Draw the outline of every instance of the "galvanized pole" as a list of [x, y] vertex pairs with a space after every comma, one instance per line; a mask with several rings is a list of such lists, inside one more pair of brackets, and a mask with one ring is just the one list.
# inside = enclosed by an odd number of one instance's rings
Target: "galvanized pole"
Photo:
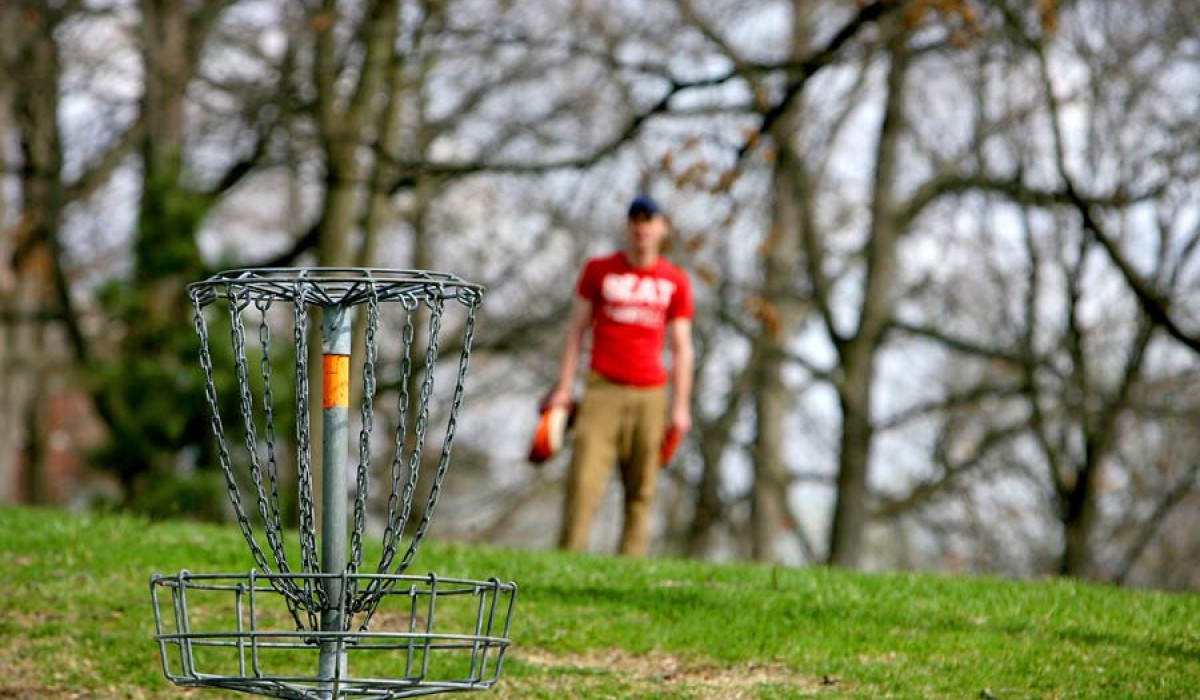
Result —
[[[322, 573], [334, 576], [322, 579], [327, 605], [321, 612], [321, 632], [340, 632], [344, 631], [344, 578], [347, 562], [347, 520], [348, 500], [346, 492], [349, 404], [349, 370], [352, 341], [352, 307], [324, 307], [323, 340], [323, 435], [322, 456], [323, 460], [321, 562]], [[345, 677], [347, 669], [345, 646], [333, 640], [324, 640], [321, 644], [319, 662], [319, 677], [325, 690], [324, 696], [330, 700], [338, 700], [337, 682]]]

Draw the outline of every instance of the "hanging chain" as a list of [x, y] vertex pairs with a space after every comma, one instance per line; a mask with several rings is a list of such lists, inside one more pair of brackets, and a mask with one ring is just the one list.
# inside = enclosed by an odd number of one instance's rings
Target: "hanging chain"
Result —
[[[398, 412], [394, 444], [394, 453], [390, 471], [391, 479], [383, 539], [383, 551], [376, 573], [385, 574], [396, 554], [411, 507], [412, 497], [416, 483], [416, 475], [409, 470], [409, 477], [401, 487], [406, 464], [405, 449], [408, 438], [408, 423], [410, 396], [409, 391], [413, 368], [411, 352], [414, 344], [415, 332], [414, 316], [420, 306], [417, 296], [407, 293], [398, 300], [404, 311], [404, 321], [401, 338], [400, 374], [398, 384]], [[354, 601], [355, 611], [372, 607], [378, 603], [381, 583], [380, 579], [373, 579], [368, 587], [368, 592]], [[365, 628], [369, 618], [363, 624]]]
[[[347, 567], [350, 573], [357, 573], [363, 559], [362, 536], [366, 526], [366, 508], [369, 494], [370, 442], [373, 425], [373, 399], [376, 391], [377, 331], [379, 320], [379, 302], [377, 289], [372, 282], [368, 302], [367, 324], [365, 332], [365, 357], [363, 371], [364, 379], [361, 409], [361, 427], [359, 436], [356, 493], [354, 513], [354, 524], [351, 537], [351, 559]], [[357, 593], [358, 579], [352, 577], [350, 589], [346, 593], [347, 600], [353, 599]]]
[[271, 338], [267, 315], [272, 301], [267, 297], [260, 297], [254, 300], [254, 305], [259, 313], [258, 339], [261, 351], [260, 368], [263, 384], [264, 435], [266, 442], [266, 471], [270, 488], [268, 501], [270, 508], [270, 518], [264, 514], [269, 539], [278, 568], [281, 573], [290, 573], [283, 542], [282, 512], [279, 493], [278, 461], [274, 420], [274, 399], [272, 383], [271, 350]]
[[[443, 300], [439, 297], [434, 300], [424, 300], [430, 313], [428, 342], [426, 348], [425, 367], [415, 428], [416, 441], [411, 459], [414, 471], [420, 471], [419, 463], [425, 439], [439, 347], [441, 321], [444, 308]], [[400, 564], [395, 567], [395, 573], [403, 573], [407, 568], [424, 533], [424, 526], [428, 519], [428, 512], [422, 514], [422, 519]], [[440, 488], [436, 481], [440, 474], [435, 473], [434, 492]]]
[[[245, 289], [238, 293], [231, 290], [228, 297], [231, 325], [231, 330], [235, 376], [239, 390], [238, 394], [242, 420], [245, 427], [244, 438], [249, 460], [251, 478], [256, 490], [256, 503], [260, 516], [268, 522], [266, 496], [263, 486], [258, 453], [256, 427], [253, 415], [253, 401], [250, 387], [244, 328], [241, 311], [248, 303], [245, 298]], [[271, 535], [268, 529], [268, 540]]]
[[[279, 573], [289, 574], [282, 538], [282, 527], [280, 521], [271, 517], [272, 510], [278, 512], [278, 490], [274, 487], [275, 501], [269, 505], [267, 491], [263, 481], [264, 467], [259, 456], [256, 426], [253, 413], [253, 398], [249, 378], [246, 337], [242, 313], [251, 304], [247, 291], [244, 287], [239, 294], [230, 289], [228, 295], [235, 374], [239, 389], [239, 403], [245, 428], [245, 439], [249, 462], [249, 471], [255, 490], [257, 510], [262, 521], [265, 536], [274, 556]], [[283, 595], [297, 625], [302, 627], [297, 608], [301, 603], [301, 594], [293, 578], [271, 578], [271, 585]], [[268, 453], [273, 453], [273, 445], [268, 445]], [[266, 299], [262, 302], [269, 308], [270, 300]], [[265, 571], [269, 573], [273, 570], [268, 566]], [[273, 474], [270, 479], [274, 483], [276, 479]]]
[[[298, 629], [318, 629], [317, 613], [334, 603], [347, 612], [365, 612], [361, 628], [366, 630], [382, 596], [388, 593], [411, 564], [428, 529], [446, 477], [452, 444], [456, 435], [481, 295], [476, 288], [456, 287], [449, 298], [444, 282], [403, 288], [380, 286], [371, 278], [368, 287], [358, 286], [354, 301], [331, 297], [328, 289], [300, 275], [289, 288], [231, 284], [192, 293], [195, 329], [200, 339], [200, 361], [205, 379], [205, 390], [218, 456], [238, 525], [259, 569], [266, 573], [277, 571], [285, 576], [271, 578], [271, 585], [284, 597]], [[367, 317], [356, 491], [347, 574], [356, 574], [361, 569], [369, 503], [374, 401], [378, 387], [378, 337], [382, 302], [398, 302], [404, 313], [401, 342], [398, 412], [379, 572], [360, 592], [360, 578], [351, 575], [343, 601], [328, 601], [319, 580], [320, 568], [316, 534], [310, 411], [309, 310], [314, 305], [367, 303]], [[294, 304], [296, 451], [301, 575], [293, 577], [287, 561], [280, 491], [270, 317], [272, 299], [285, 298]], [[238, 386], [238, 403], [257, 508], [274, 565], [257, 540], [243, 501], [221, 417], [204, 306], [222, 295], [228, 302], [235, 379]], [[404, 555], [396, 561], [412, 511], [421, 470], [421, 457], [427, 438], [440, 350], [439, 340], [448, 299], [466, 306], [464, 337], [444, 440], [424, 507]], [[262, 407], [256, 407], [247, 354], [246, 323], [242, 314], [252, 304], [257, 311]], [[423, 311], [429, 314], [419, 388], [416, 377], [417, 318]], [[262, 408], [262, 432], [255, 420], [255, 408]], [[344, 618], [349, 629], [351, 614]]]
[[[296, 283], [294, 307], [294, 336], [296, 373], [295, 377], [296, 393], [296, 429], [297, 443], [296, 452], [300, 522], [299, 536], [301, 548], [301, 570], [305, 575], [317, 574], [320, 570], [315, 532], [315, 509], [312, 474], [312, 453], [309, 414], [310, 383], [309, 378], [308, 309], [309, 304], [304, 283]], [[316, 585], [312, 576], [305, 576], [303, 580], [310, 618], [315, 620], [314, 611], [321, 609], [325, 602], [324, 587]]]
[[[429, 322], [429, 335], [425, 353], [422, 379], [413, 429], [413, 445], [408, 456], [408, 468], [409, 478], [402, 497], [402, 513], [397, 530], [403, 531], [411, 511], [412, 500], [419, 480], [421, 466], [420, 459], [426, 436], [430, 401], [433, 391], [438, 350], [442, 306], [439, 299], [438, 305], [426, 303], [431, 314]], [[392, 550], [387, 558], [389, 565], [396, 552]], [[394, 573], [402, 573], [405, 567], [401, 567]], [[388, 567], [382, 567], [383, 573], [387, 572]]]
[[[423, 300], [430, 314], [425, 362], [414, 428], [414, 444], [409, 457], [409, 479], [402, 496], [402, 514], [396, 527], [397, 531], [402, 531], [411, 511], [412, 500], [420, 471], [420, 459], [425, 440], [439, 348], [439, 341], [442, 316], [445, 308], [443, 295], [439, 294], [432, 298], [427, 297]], [[400, 574], [407, 570], [426, 531], [431, 513], [430, 503], [427, 499], [427, 505], [407, 550], [398, 565], [389, 573]], [[380, 599], [395, 583], [395, 578], [378, 581], [358, 604], [366, 611], [361, 627], [366, 630]], [[398, 549], [398, 538], [394, 537], [385, 551], [380, 563], [380, 573], [388, 573]], [[444, 465], [439, 464], [430, 498], [437, 498], [445, 473]]]
[[415, 484], [411, 476], [403, 489], [400, 484], [405, 464], [405, 448], [408, 438], [408, 420], [410, 397], [409, 391], [413, 367], [411, 351], [415, 334], [414, 315], [417, 305], [416, 298], [406, 297], [403, 301], [406, 313], [402, 339], [403, 351], [399, 383], [398, 416], [395, 441], [395, 453], [392, 464], [392, 482], [389, 498], [386, 530], [384, 536], [384, 557], [378, 573], [386, 573], [387, 564], [394, 555], [397, 547], [397, 539], [402, 536], [407, 511], [411, 502], [411, 491]]
[[228, 492], [239, 527], [257, 565], [265, 572], [271, 570], [265, 554], [255, 539], [250, 521], [245, 512], [232, 466], [232, 462], [220, 413], [206, 322], [199, 298], [193, 296], [194, 312], [194, 327], [200, 338], [200, 362], [205, 379], [205, 393], [210, 412], [210, 423], [217, 442], [219, 460], [225, 479]]
[[[471, 347], [475, 331], [475, 306], [469, 306], [465, 323], [464, 343], [462, 348], [454, 393], [442, 449], [433, 484], [427, 499], [425, 509], [406, 554], [397, 569], [401, 571], [407, 570], [429, 526], [449, 465], [449, 458], [457, 426], [458, 413], [462, 405]], [[431, 322], [431, 348], [435, 353], [437, 344], [434, 340], [440, 327], [440, 321], [444, 308], [439, 297], [434, 317], [437, 322], [437, 327]], [[423, 405], [422, 410], [427, 414], [429, 406]]]

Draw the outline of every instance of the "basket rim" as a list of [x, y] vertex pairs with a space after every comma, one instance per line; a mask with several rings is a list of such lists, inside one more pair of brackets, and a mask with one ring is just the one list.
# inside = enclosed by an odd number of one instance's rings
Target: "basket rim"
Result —
[[250, 580], [268, 580], [275, 579], [298, 580], [310, 579], [314, 580], [341, 579], [357, 581], [405, 581], [415, 583], [427, 583], [433, 585], [461, 585], [497, 587], [504, 590], [517, 587], [516, 582], [505, 582], [495, 576], [484, 579], [474, 579], [461, 577], [443, 576], [433, 572], [421, 575], [414, 574], [371, 573], [349, 572], [270, 572], [253, 568], [247, 571], [202, 573], [184, 569], [172, 574], [153, 573], [150, 579], [151, 585], [168, 582], [211, 581], [225, 579]]
[[[224, 574], [193, 574], [185, 569], [172, 576], [152, 575], [151, 583], [155, 620], [155, 637], [164, 676], [176, 685], [217, 687], [290, 700], [328, 700], [332, 688], [338, 700], [384, 700], [456, 690], [480, 690], [490, 688], [500, 679], [507, 652], [514, 643], [510, 633], [517, 593], [516, 583], [502, 584], [495, 578], [483, 581], [437, 576], [361, 574], [360, 579], [398, 579], [431, 587], [418, 594], [432, 596], [427, 605], [406, 607], [409, 621], [398, 628], [319, 630], [257, 624], [253, 598], [245, 607], [235, 600], [228, 629], [205, 624], [203, 629], [193, 629], [189, 590], [209, 588], [214, 580], [222, 584], [213, 590], [233, 590], [232, 581], [260, 592], [270, 592], [265, 580], [283, 577], [328, 578], [331, 574], [259, 574], [255, 571]], [[433, 622], [437, 616], [432, 598], [442, 594], [455, 595], [467, 589], [454, 587], [483, 587], [471, 630], [438, 629]], [[330, 670], [318, 664], [307, 669], [295, 665], [292, 653], [311, 653], [314, 664], [328, 656], [343, 659]], [[352, 656], [360, 660], [375, 660], [363, 670], [349, 660]], [[169, 601], [159, 601], [162, 588], [172, 589]], [[381, 676], [381, 660], [387, 661], [385, 675]], [[449, 664], [438, 666], [436, 660], [444, 660]]]
[[230, 296], [234, 289], [250, 297], [287, 301], [304, 300], [315, 305], [334, 306], [365, 303], [373, 294], [379, 301], [389, 301], [416, 296], [426, 298], [456, 299], [473, 306], [478, 304], [485, 289], [483, 285], [467, 281], [454, 274], [430, 270], [368, 267], [260, 267], [228, 269], [187, 285], [188, 295], [202, 305]]

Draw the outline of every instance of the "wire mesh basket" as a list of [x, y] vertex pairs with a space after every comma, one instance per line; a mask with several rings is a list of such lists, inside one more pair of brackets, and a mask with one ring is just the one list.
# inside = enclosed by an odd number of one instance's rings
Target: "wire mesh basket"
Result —
[[[483, 289], [450, 275], [425, 271], [356, 268], [234, 269], [188, 286], [216, 452], [236, 519], [256, 567], [250, 573], [153, 575], [151, 582], [157, 640], [165, 677], [179, 685], [213, 687], [294, 700], [379, 699], [488, 688], [498, 680], [508, 642], [517, 586], [494, 578], [481, 581], [406, 574], [429, 527], [449, 465]], [[366, 562], [372, 500], [377, 503], [378, 562]], [[298, 525], [287, 529], [282, 493], [294, 487]], [[395, 397], [385, 430], [378, 418], [382, 382]], [[441, 439], [436, 458], [422, 460], [425, 446]], [[416, 503], [423, 469], [428, 493]]]
[[[185, 571], [172, 576], [155, 576], [151, 582], [157, 639], [164, 675], [181, 686], [206, 686], [292, 700], [325, 700], [332, 697], [374, 700], [489, 688], [500, 679], [517, 590], [512, 583], [421, 576], [341, 575], [343, 588], [379, 582], [385, 594], [374, 617], [375, 628], [340, 631], [289, 629], [291, 614], [277, 584], [283, 577], [302, 587], [298, 574], [195, 574]], [[320, 674], [312, 662], [314, 653], [324, 647], [342, 656], [353, 652], [354, 663], [347, 668], [336, 667], [331, 677]]]

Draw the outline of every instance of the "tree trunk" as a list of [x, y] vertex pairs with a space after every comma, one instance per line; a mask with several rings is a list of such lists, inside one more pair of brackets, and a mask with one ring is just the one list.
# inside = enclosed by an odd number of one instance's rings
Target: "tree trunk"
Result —
[[839, 456], [836, 499], [830, 541], [829, 562], [837, 566], [853, 568], [861, 564], [865, 531], [870, 519], [867, 502], [868, 494], [868, 472], [871, 450], [872, 431], [869, 412], [871, 389], [867, 370], [848, 368], [843, 360], [843, 370], [847, 376], [839, 388], [839, 404], [843, 419], [839, 443]]
[[[752, 356], [757, 365], [751, 369], [757, 431], [757, 438], [751, 454], [756, 468], [751, 504], [752, 557], [760, 561], [772, 561], [777, 557], [776, 543], [782, 524], [787, 518], [787, 470], [785, 457], [786, 435], [785, 419], [793, 402], [784, 379], [787, 347], [798, 324], [800, 315], [795, 282], [800, 270], [801, 233], [803, 225], [803, 166], [790, 141], [801, 125], [803, 101], [796, 100], [769, 130], [777, 154], [772, 179], [770, 230], [761, 255], [763, 276], [761, 303], [758, 310], [760, 330], [755, 342], [758, 346]], [[805, 55], [809, 49], [807, 37], [811, 9], [807, 3], [797, 1], [793, 6], [793, 29], [792, 56], [797, 59]]]
[[[17, 338], [21, 325], [15, 301], [18, 281], [15, 268], [10, 268], [6, 263], [0, 276], [0, 445], [4, 446], [0, 451], [0, 503], [16, 502], [17, 498], [19, 464], [17, 450], [12, 447], [20, 442], [20, 422], [15, 418], [20, 414], [26, 392], [19, 388], [23, 373], [19, 366], [21, 358]], [[9, 149], [11, 135], [18, 133], [12, 111], [16, 91], [8, 85], [0, 85], [0, 163], [14, 162]], [[0, 51], [0, 71], [14, 65], [19, 45], [9, 41]], [[19, 17], [16, 7], [0, 6], [0, 24], [12, 27]], [[0, 222], [8, 221], [9, 209], [7, 196], [0, 191]], [[6, 244], [11, 245], [19, 224], [9, 229], [0, 229]]]
[[714, 440], [709, 431], [700, 432], [700, 451], [704, 465], [700, 483], [697, 488], [695, 508], [687, 534], [685, 549], [686, 555], [691, 558], [702, 558], [710, 554], [715, 548], [717, 529], [725, 520], [723, 516], [723, 506], [720, 494], [720, 467], [721, 455], [727, 442], [727, 433]]
[[1083, 578], [1091, 575], [1091, 551], [1090, 536], [1095, 528], [1099, 515], [1096, 503], [1098, 469], [1090, 465], [1078, 474], [1079, 482], [1068, 493], [1064, 506], [1063, 521], [1064, 549], [1058, 573], [1062, 575]]
[[15, 398], [21, 402], [13, 411], [17, 415], [23, 455], [23, 477], [27, 500], [34, 503], [43, 501], [46, 431], [44, 426], [46, 393], [41, 378], [48, 361], [45, 334], [51, 311], [59, 299], [54, 290], [57, 238], [65, 196], [61, 176], [63, 158], [61, 136], [58, 125], [60, 58], [55, 32], [63, 16], [52, 10], [27, 10], [23, 14], [27, 35], [17, 59], [20, 66], [15, 87], [15, 118], [24, 167], [20, 182], [25, 214], [15, 235], [13, 257], [16, 288], [12, 310], [16, 336], [14, 346], [22, 377], [16, 380], [22, 387]]
[[[897, 175], [900, 143], [905, 124], [904, 104], [905, 98], [904, 81], [908, 63], [905, 33], [894, 28], [897, 33], [890, 41], [890, 58], [885, 109], [879, 135], [869, 237], [865, 251], [866, 273], [858, 328], [854, 335], [838, 344], [842, 375], [837, 389], [843, 416], [837, 482], [838, 487], [831, 533], [830, 562], [836, 566], [859, 567], [862, 563], [866, 529], [869, 524], [868, 490], [873, 432], [871, 414], [875, 361], [893, 312], [893, 291], [897, 268], [896, 249], [900, 233], [894, 209], [894, 187]], [[884, 32], [893, 23], [884, 23]]]
[[793, 195], [797, 190], [793, 183], [800, 165], [789, 156], [791, 148], [782, 148], [774, 177], [772, 214], [773, 228], [770, 239], [763, 252], [763, 302], [760, 312], [760, 332], [755, 342], [760, 346], [752, 355], [758, 365], [752, 369], [758, 435], [753, 450], [755, 477], [751, 505], [752, 556], [757, 561], [774, 561], [777, 555], [776, 542], [787, 513], [786, 420], [793, 399], [784, 378], [787, 347], [798, 321], [794, 284], [798, 269], [798, 229], [801, 221]]

